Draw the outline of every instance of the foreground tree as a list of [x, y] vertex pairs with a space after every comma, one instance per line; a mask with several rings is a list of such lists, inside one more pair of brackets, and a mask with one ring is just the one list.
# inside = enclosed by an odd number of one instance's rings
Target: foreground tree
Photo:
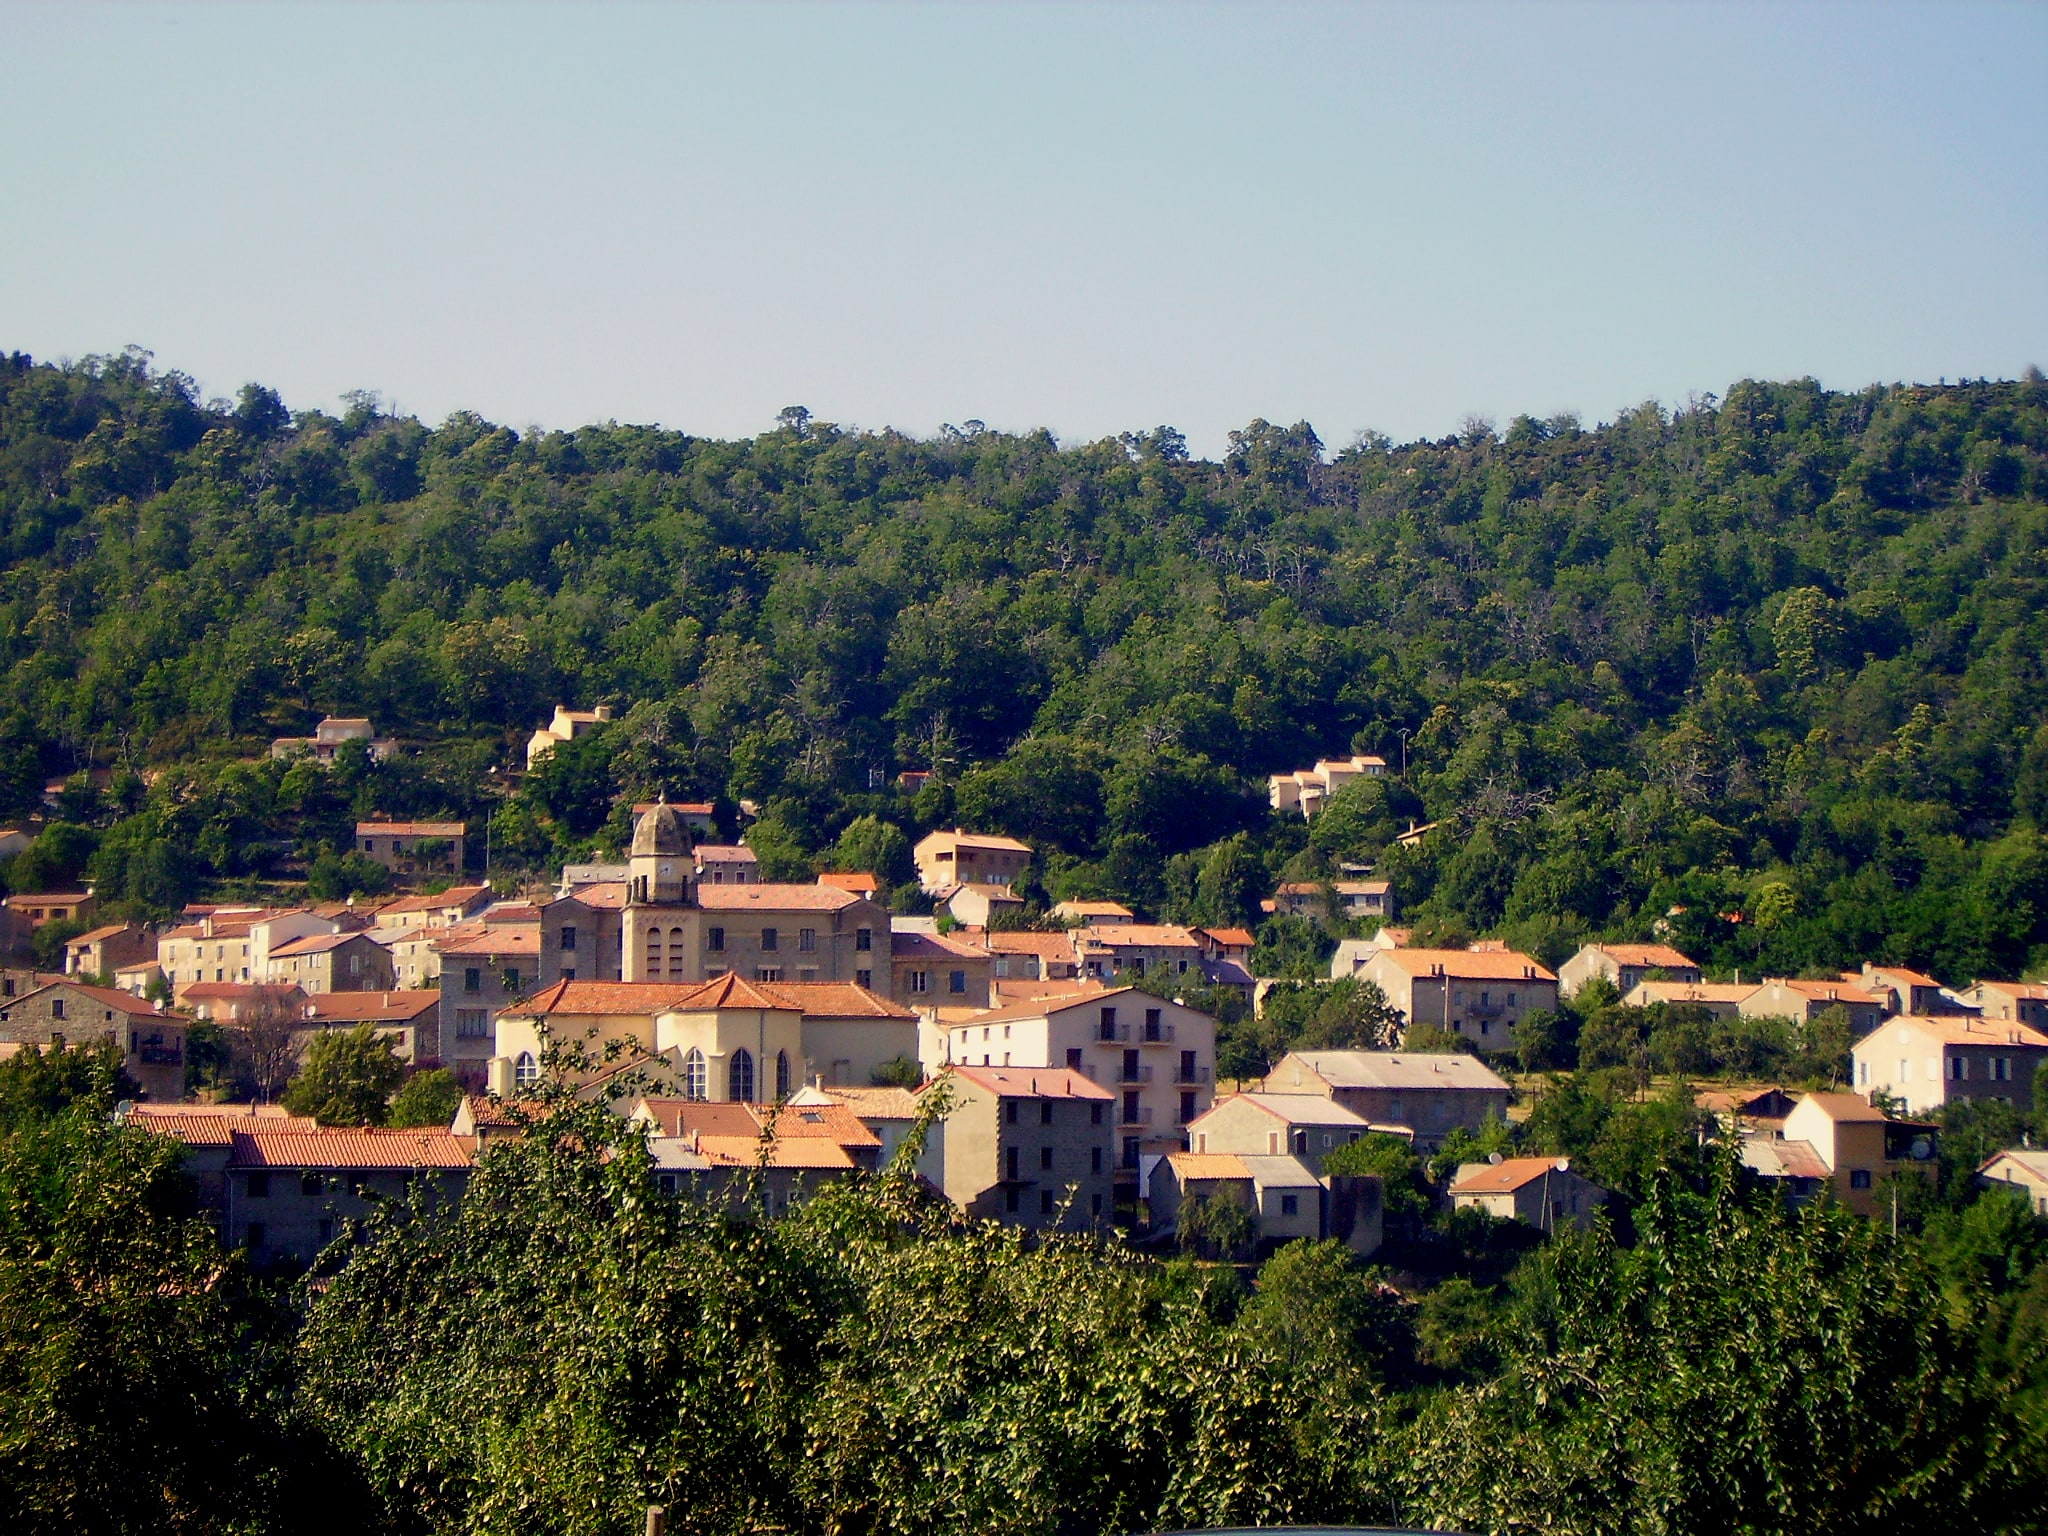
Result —
[[304, 1070], [289, 1084], [282, 1102], [292, 1113], [316, 1118], [322, 1125], [367, 1126], [383, 1125], [389, 1116], [391, 1096], [404, 1078], [405, 1069], [390, 1038], [366, 1022], [346, 1031], [333, 1030], [317, 1033], [307, 1051]]

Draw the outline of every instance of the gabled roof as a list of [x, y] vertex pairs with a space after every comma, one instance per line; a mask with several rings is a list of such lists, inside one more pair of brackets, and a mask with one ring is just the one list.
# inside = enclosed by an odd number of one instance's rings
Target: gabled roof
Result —
[[1251, 948], [1256, 945], [1256, 937], [1250, 930], [1239, 927], [1207, 927], [1191, 929], [1194, 934], [1207, 937], [1222, 946]]
[[1860, 1095], [1844, 1092], [1814, 1092], [1803, 1095], [1799, 1104], [1811, 1104], [1833, 1120], [1839, 1122], [1888, 1122], [1889, 1117]]
[[1622, 966], [1674, 969], [1697, 969], [1696, 962], [1675, 949], [1662, 944], [1605, 943], [1587, 946], [1606, 955]]
[[305, 1016], [312, 1021], [330, 1023], [345, 1021], [390, 1022], [409, 1021], [438, 1006], [442, 996], [436, 989], [376, 992], [340, 991], [311, 995], [305, 1005]]
[[983, 942], [992, 953], [1031, 954], [1041, 958], [1070, 962], [1074, 959], [1072, 939], [1068, 934], [1019, 930], [992, 930], [984, 933]]
[[1250, 1180], [1250, 1171], [1237, 1154], [1216, 1153], [1173, 1152], [1166, 1155], [1167, 1159], [1177, 1177], [1186, 1182], [1226, 1180]]
[[1778, 985], [1814, 1001], [1835, 1002], [1864, 1005], [1882, 1005], [1884, 999], [1856, 985], [1836, 980], [1813, 980], [1794, 978], [1765, 978], [1762, 986]]
[[2048, 1185], [2048, 1150], [2025, 1148], [2008, 1148], [1995, 1153], [1982, 1164], [1978, 1171], [1980, 1177], [1989, 1175], [1997, 1165], [2009, 1163], [2016, 1166], [2038, 1182]]
[[375, 945], [379, 941], [360, 931], [354, 932], [312, 935], [294, 939], [272, 949], [270, 955], [272, 959], [300, 957], [332, 951], [360, 938]]
[[471, 1150], [462, 1139], [443, 1129], [391, 1129], [320, 1127], [310, 1130], [243, 1129], [235, 1128], [229, 1166], [235, 1168], [297, 1168], [382, 1171], [467, 1168], [472, 1162]]
[[1730, 984], [1645, 980], [1631, 990], [1630, 996], [1640, 993], [1646, 1001], [1670, 1003], [1710, 1003], [1739, 1004], [1759, 990], [1757, 983]]
[[975, 946], [946, 936], [914, 932], [891, 932], [890, 951], [892, 958], [925, 959], [960, 959], [987, 960], [990, 952]]
[[839, 1103], [850, 1109], [865, 1122], [876, 1120], [915, 1120], [919, 1111], [916, 1091], [902, 1087], [838, 1086], [815, 1088], [806, 1086], [790, 1096], [788, 1104], [799, 1107], [819, 1103]]
[[754, 850], [744, 845], [697, 844], [692, 852], [698, 862], [739, 863], [758, 864], [758, 856]]
[[1448, 1192], [1453, 1196], [1513, 1192], [1550, 1174], [1569, 1172], [1571, 1159], [1560, 1157], [1522, 1157], [1502, 1160], [1498, 1163], [1466, 1165]]
[[546, 986], [506, 1011], [520, 1016], [583, 1015], [651, 1015], [668, 1011], [677, 1000], [697, 990], [699, 984], [685, 982], [643, 983], [564, 979]]
[[1044, 1017], [1079, 1007], [1092, 1007], [1126, 995], [1139, 993], [1139, 989], [1131, 986], [1109, 987], [1092, 984], [991, 1010], [977, 1015], [967, 1022], [979, 1025]]
[[1267, 1093], [1296, 1091], [1286, 1067], [1293, 1059], [1335, 1088], [1377, 1088], [1405, 1091], [1454, 1089], [1512, 1093], [1510, 1086], [1478, 1058], [1461, 1052], [1436, 1053], [1399, 1051], [1293, 1051], [1270, 1071], [1264, 1085]]
[[861, 900], [855, 893], [826, 886], [776, 883], [701, 885], [696, 886], [697, 904], [704, 911], [823, 912], [836, 912]]
[[1556, 975], [1531, 957], [1512, 951], [1476, 951], [1398, 947], [1378, 950], [1367, 964], [1384, 964], [1418, 978], [1426, 978], [1439, 973], [1455, 979], [1516, 981], [1533, 980], [1556, 981]]
[[89, 945], [131, 931], [134, 925], [123, 923], [115, 923], [90, 930], [66, 941], [67, 948]]
[[461, 822], [425, 822], [369, 821], [357, 823], [355, 830], [358, 837], [382, 835], [423, 837], [441, 839], [452, 839], [465, 836], [465, 824]]
[[949, 831], [941, 830], [930, 833], [919, 843], [919, 848], [929, 844], [943, 845], [949, 843], [956, 847], [968, 847], [993, 850], [1032, 853], [1031, 845], [1002, 835], [968, 833], [961, 829], [956, 828]]
[[653, 1122], [663, 1135], [742, 1139], [752, 1146], [771, 1122], [777, 1140], [821, 1140], [845, 1147], [867, 1150], [879, 1149], [881, 1142], [850, 1106], [834, 1103], [783, 1106], [778, 1114], [775, 1106], [734, 1102], [716, 1102], [648, 1097], [636, 1104], [634, 1114]]
[[190, 1146], [231, 1147], [235, 1129], [259, 1127], [280, 1131], [310, 1132], [318, 1129], [316, 1120], [293, 1116], [276, 1105], [232, 1104], [211, 1105], [193, 1104], [152, 1105], [146, 1103], [133, 1105], [124, 1117], [125, 1124], [158, 1133], [175, 1136]]
[[879, 893], [882, 884], [875, 875], [862, 871], [845, 872], [829, 871], [820, 874], [817, 881], [821, 885], [846, 891], [859, 895], [873, 896]]
[[774, 1011], [801, 1011], [800, 1006], [791, 1000], [772, 995], [764, 984], [749, 982], [729, 972], [723, 976], [700, 984], [676, 999], [669, 1006], [669, 1011], [698, 1012], [732, 1009], [756, 1009]]
[[1115, 1095], [1079, 1073], [1066, 1068], [978, 1067], [955, 1065], [947, 1068], [947, 1075], [957, 1075], [1001, 1097], [1008, 1098], [1074, 1098], [1114, 1102]]
[[1097, 945], [1107, 948], [1145, 947], [1150, 948], [1200, 948], [1199, 942], [1187, 928], [1177, 925], [1134, 923], [1090, 925], [1078, 931], [1075, 943]]
[[449, 907], [465, 908], [488, 894], [489, 886], [479, 884], [451, 887], [437, 894], [402, 896], [377, 907], [377, 916], [403, 915], [418, 912], [436, 912]]
[[1905, 982], [1909, 985], [1939, 989], [1942, 984], [1932, 976], [1901, 966], [1872, 964], [1865, 967], [1865, 971], [1843, 973], [1843, 979], [1853, 982], [1862, 982], [1867, 971], [1868, 975], [1889, 981], [1893, 980]]
[[504, 924], [452, 930], [449, 935], [434, 945], [442, 955], [480, 957], [539, 955], [541, 934], [537, 925]]
[[1334, 1126], [1363, 1132], [1372, 1128], [1369, 1122], [1331, 1099], [1315, 1094], [1285, 1094], [1266, 1092], [1243, 1092], [1217, 1098], [1207, 1111], [1190, 1123], [1191, 1127], [1231, 1104], [1242, 1103], [1259, 1110], [1288, 1125]]
[[1857, 1043], [1860, 1050], [1883, 1035], [1916, 1039], [1926, 1038], [1944, 1045], [2048, 1049], [2048, 1035], [2029, 1025], [2012, 1020], [1988, 1019], [1978, 1015], [1951, 1015], [1929, 1016], [1901, 1014], [1887, 1020]]
[[629, 888], [625, 881], [592, 881], [573, 886], [566, 895], [558, 896], [541, 906], [540, 911], [545, 914], [565, 902], [574, 902], [589, 910], [622, 910], [629, 902]]
[[180, 1017], [167, 1012], [154, 1003], [117, 989], [82, 984], [66, 979], [51, 982], [7, 1001], [5, 1006], [10, 1009], [43, 994], [60, 988], [85, 997], [105, 1008], [131, 1016], [186, 1022]]

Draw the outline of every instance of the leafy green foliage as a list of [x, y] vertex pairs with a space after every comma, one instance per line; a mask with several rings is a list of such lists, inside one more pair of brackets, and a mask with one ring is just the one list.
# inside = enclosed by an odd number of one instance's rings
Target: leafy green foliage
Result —
[[288, 1085], [282, 1102], [294, 1114], [316, 1118], [323, 1125], [359, 1126], [384, 1124], [390, 1113], [390, 1100], [406, 1074], [391, 1039], [366, 1022], [347, 1030], [325, 1030], [315, 1034], [307, 1049], [303, 1069]]
[[462, 1101], [462, 1090], [452, 1071], [444, 1067], [413, 1072], [389, 1101], [389, 1123], [395, 1127], [448, 1127]]

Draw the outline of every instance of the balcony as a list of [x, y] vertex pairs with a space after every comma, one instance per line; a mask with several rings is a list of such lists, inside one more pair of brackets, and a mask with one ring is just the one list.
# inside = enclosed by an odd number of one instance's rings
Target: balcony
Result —
[[1161, 1044], [1170, 1043], [1175, 1040], [1175, 1026], [1169, 1022], [1157, 1025], [1148, 1025], [1143, 1028], [1140, 1037], [1140, 1044]]
[[1132, 1064], [1123, 1064], [1118, 1067], [1117, 1081], [1126, 1084], [1139, 1084], [1151, 1082], [1155, 1071], [1150, 1065]]
[[1134, 1106], [1126, 1105], [1121, 1108], [1119, 1115], [1119, 1124], [1125, 1126], [1148, 1126], [1153, 1123], [1154, 1111], [1150, 1106]]
[[1102, 1043], [1128, 1043], [1131, 1038], [1131, 1027], [1126, 1024], [1109, 1025], [1105, 1024], [1097, 1027], [1095, 1039]]
[[139, 1048], [136, 1054], [140, 1063], [147, 1066], [180, 1066], [183, 1062], [182, 1050], [177, 1047], [157, 1045], [144, 1045]]
[[1177, 1084], [1190, 1085], [1198, 1085], [1210, 1083], [1212, 1076], [1212, 1068], [1197, 1065], [1191, 1068], [1183, 1067], [1176, 1070], [1174, 1080]]

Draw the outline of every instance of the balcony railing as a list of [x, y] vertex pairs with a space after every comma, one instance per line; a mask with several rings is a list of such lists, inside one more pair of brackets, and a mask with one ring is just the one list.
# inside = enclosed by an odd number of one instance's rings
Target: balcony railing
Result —
[[1181, 1084], [1194, 1085], [1208, 1083], [1212, 1076], [1212, 1068], [1197, 1065], [1192, 1067], [1182, 1066], [1176, 1070], [1174, 1081]]
[[1153, 1123], [1154, 1113], [1151, 1107], [1125, 1105], [1120, 1112], [1119, 1123], [1126, 1126], [1146, 1126]]
[[1135, 1064], [1122, 1064], [1118, 1071], [1118, 1081], [1127, 1084], [1137, 1084], [1150, 1082], [1155, 1074], [1151, 1065]]
[[174, 1047], [145, 1045], [139, 1048], [137, 1054], [141, 1064], [152, 1066], [178, 1066], [183, 1064], [183, 1055], [181, 1049]]
[[1169, 1022], [1161, 1024], [1144, 1026], [1140, 1039], [1142, 1044], [1159, 1044], [1172, 1042], [1175, 1038], [1175, 1026]]
[[1131, 1038], [1131, 1026], [1124, 1024], [1106, 1024], [1098, 1026], [1096, 1037], [1099, 1042], [1110, 1043], [1128, 1043]]

